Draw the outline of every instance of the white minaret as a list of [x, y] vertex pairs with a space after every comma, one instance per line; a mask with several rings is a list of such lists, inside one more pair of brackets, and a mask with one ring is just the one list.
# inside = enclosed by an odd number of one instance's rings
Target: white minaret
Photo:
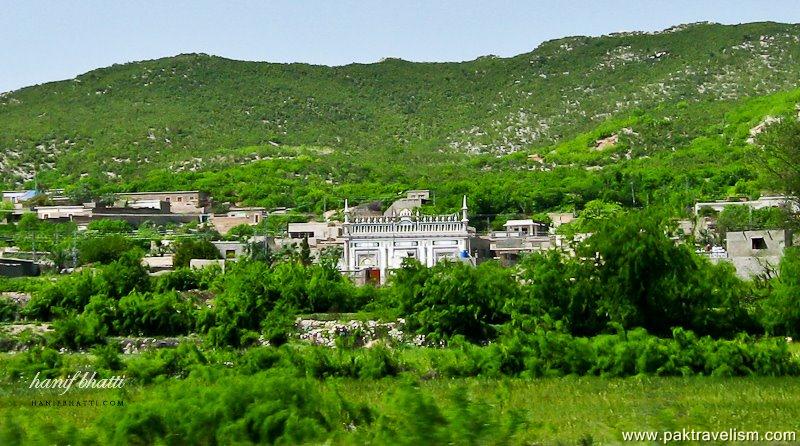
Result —
[[465, 195], [463, 196], [462, 209], [461, 207], [462, 215], [462, 222], [468, 222], [467, 211], [468, 211], [467, 202], [467, 196]]
[[344, 223], [349, 223], [349, 213], [350, 213], [347, 199], [345, 199], [344, 204]]

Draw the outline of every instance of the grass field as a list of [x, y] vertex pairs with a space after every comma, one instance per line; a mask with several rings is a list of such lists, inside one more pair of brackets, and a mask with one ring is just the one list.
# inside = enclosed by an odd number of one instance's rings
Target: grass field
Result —
[[[487, 402], [501, 411], [521, 410], [525, 413], [527, 425], [521, 440], [548, 443], [555, 440], [576, 445], [582, 439], [590, 438], [600, 443], [621, 441], [621, 431], [642, 430], [673, 431], [685, 428], [706, 431], [737, 430], [772, 431], [800, 430], [800, 381], [793, 378], [728, 379], [696, 378], [648, 378], [605, 379], [593, 378], [562, 378], [531, 380], [492, 380], [470, 379], [425, 382], [421, 387], [435, 395], [437, 400], [446, 400], [450, 395], [464, 391], [474, 400]], [[344, 382], [339, 384], [342, 393], [366, 402], [379, 400], [395, 383], [385, 380], [376, 382]]]
[[[488, 380], [479, 378], [425, 381], [418, 383], [420, 393], [435, 400], [442, 412], [464, 410], [465, 400], [477, 410], [477, 417], [507, 420], [515, 414], [523, 423], [513, 436], [512, 444], [613, 444], [622, 442], [622, 431], [677, 431], [685, 428], [700, 431], [799, 431], [800, 424], [800, 380], [792, 378], [658, 378], [654, 377], [614, 379], [568, 377], [532, 380], [512, 379]], [[69, 400], [124, 400], [124, 407], [85, 407], [75, 408], [31, 407], [32, 399], [57, 399], [55, 395], [46, 396], [39, 391], [6, 387], [0, 397], [0, 413], [22, 420], [36, 419], [50, 423], [69, 424], [81, 429], [103, 419], [107, 422], [146, 399], [158, 386], [110, 391], [69, 392]], [[379, 414], [397, 412], [395, 389], [409, 385], [402, 377], [378, 380], [331, 379], [317, 382], [322, 393], [336, 393], [351, 402], [368, 404]], [[352, 438], [346, 434], [337, 436], [335, 443], [347, 444]], [[425, 420], [419, 419], [422, 428], [416, 439], [424, 443]]]

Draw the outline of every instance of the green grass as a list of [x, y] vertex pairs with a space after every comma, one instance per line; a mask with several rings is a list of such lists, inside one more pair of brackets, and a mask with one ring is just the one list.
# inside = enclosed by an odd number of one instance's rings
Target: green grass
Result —
[[[454, 395], [465, 395], [470, 401], [486, 403], [501, 418], [516, 412], [523, 414], [524, 426], [513, 438], [514, 444], [577, 444], [582, 439], [592, 438], [596, 443], [607, 444], [621, 441], [621, 431], [638, 430], [673, 431], [685, 428], [704, 431], [721, 431], [731, 429], [766, 432], [797, 430], [800, 417], [800, 381], [792, 378], [725, 379], [703, 378], [641, 378], [613, 379], [568, 377], [564, 378], [529, 380], [513, 379], [489, 380], [480, 378], [424, 381], [419, 384], [420, 392], [433, 397], [444, 413], [456, 409]], [[70, 392], [70, 399], [124, 400], [126, 408], [95, 408], [63, 409], [30, 407], [31, 398], [41, 398], [38, 394], [20, 387], [5, 388], [0, 395], [0, 413], [13, 414], [18, 419], [35, 419], [48, 422], [69, 423], [80, 429], [90, 426], [101, 417], [110, 422], [122, 411], [132, 408], [160, 386], [156, 385], [119, 391]], [[346, 400], [371, 406], [379, 413], [391, 412], [392, 392], [406, 381], [402, 378], [377, 380], [332, 380], [316, 382], [323, 393], [336, 393]], [[337, 442], [347, 443], [350, 436], [338, 436]]]
[[[558, 440], [575, 445], [579, 439], [589, 436], [601, 443], [620, 441], [622, 430], [679, 430], [683, 428], [710, 431], [731, 429], [763, 431], [796, 430], [800, 409], [800, 381], [792, 378], [728, 379], [696, 378], [641, 378], [613, 379], [568, 377], [536, 380], [488, 380], [480, 379], [434, 380], [422, 383], [421, 387], [442, 402], [452, 393], [466, 391], [473, 399], [494, 403], [498, 411], [523, 410], [528, 424], [523, 443]], [[376, 381], [346, 381], [338, 384], [343, 395], [366, 403], [379, 400], [397, 384], [394, 380]]]

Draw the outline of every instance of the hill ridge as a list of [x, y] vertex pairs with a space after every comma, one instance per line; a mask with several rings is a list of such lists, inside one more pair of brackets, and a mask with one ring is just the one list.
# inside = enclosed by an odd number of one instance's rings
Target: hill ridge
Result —
[[[333, 66], [240, 61], [196, 52], [96, 69], [69, 80], [33, 86], [0, 95], [0, 170], [4, 188], [31, 186], [34, 170], [43, 184], [58, 186], [127, 189], [159, 185], [151, 178], [160, 171], [201, 176], [210, 169], [243, 168], [240, 148], [254, 147], [259, 160], [300, 156], [311, 147], [322, 148], [326, 160], [336, 159], [344, 172], [325, 172], [316, 186], [324, 194], [345, 183], [361, 184], [390, 175], [396, 187], [441, 182], [430, 170], [440, 170], [440, 163], [459, 163], [485, 170], [484, 159], [501, 159], [512, 170], [529, 167], [519, 155], [543, 154], [550, 147], [631, 115], [644, 116], [639, 126], [651, 126], [647, 120], [673, 120], [650, 132], [649, 143], [630, 141], [632, 151], [646, 156], [688, 147], [691, 140], [719, 124], [710, 119], [724, 119], [724, 110], [752, 98], [764, 97], [800, 88], [800, 25], [765, 22], [739, 25], [701, 24], [682, 25], [651, 33], [625, 33], [595, 37], [573, 36], [544, 42], [532, 51], [508, 58], [484, 57], [464, 62], [413, 62], [394, 59], [379, 63]], [[272, 191], [261, 196], [226, 191], [224, 195], [238, 201], [271, 202]], [[290, 175], [314, 177], [313, 170], [304, 165]], [[706, 113], [708, 107], [714, 113], [689, 119], [684, 113]], [[387, 169], [392, 174], [378, 174], [377, 168]], [[421, 167], [425, 178], [417, 177]]]

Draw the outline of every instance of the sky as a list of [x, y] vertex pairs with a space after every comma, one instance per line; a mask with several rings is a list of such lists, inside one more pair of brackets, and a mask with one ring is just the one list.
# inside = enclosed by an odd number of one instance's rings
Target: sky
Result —
[[800, 22], [800, 0], [653, 0], [403, 1], [317, 1], [305, 0], [281, 1], [131, 0], [127, 1], [89, 0], [80, 1], [0, 0], [0, 93], [39, 83], [72, 78], [86, 71], [119, 63], [158, 58], [184, 53], [206, 53], [234, 59], [277, 62], [301, 62], [330, 65], [375, 62], [390, 56], [415, 61], [463, 61], [489, 54], [507, 57], [530, 51], [544, 41], [572, 35], [601, 35], [621, 31], [655, 31], [686, 22], [709, 21], [730, 24], [759, 21]]

